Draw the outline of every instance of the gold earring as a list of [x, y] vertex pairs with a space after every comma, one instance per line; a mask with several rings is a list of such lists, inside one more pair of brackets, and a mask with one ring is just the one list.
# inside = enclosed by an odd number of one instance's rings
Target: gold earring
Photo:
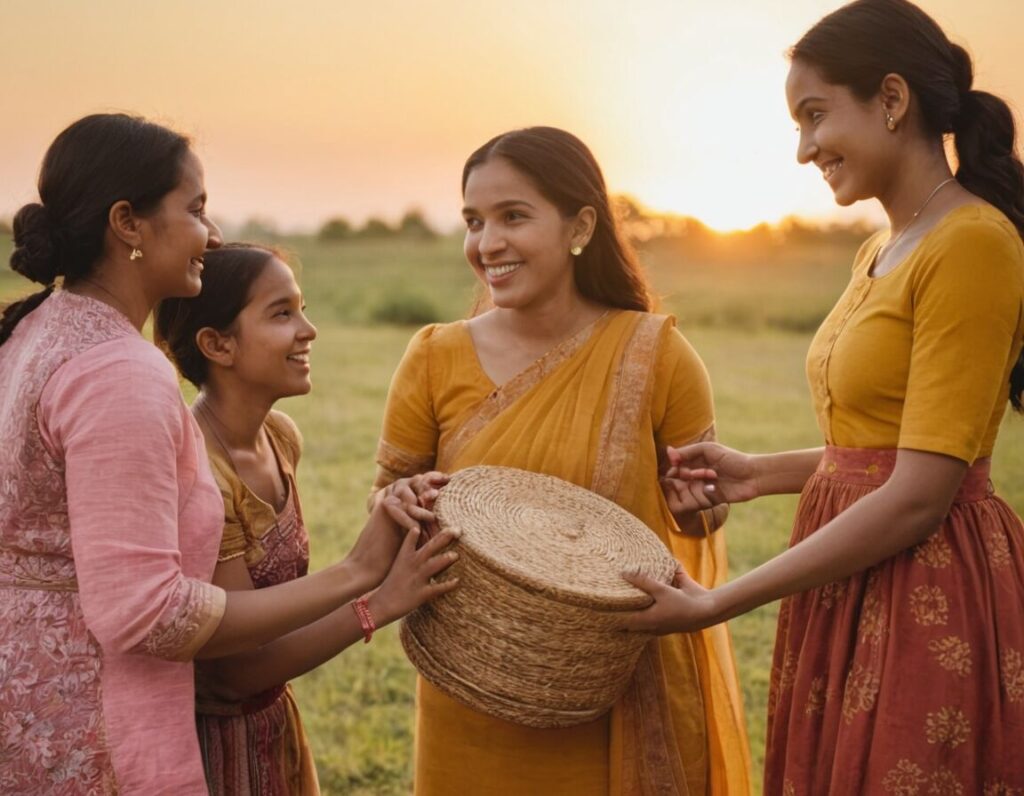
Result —
[[886, 126], [889, 131], [896, 131], [897, 123], [893, 116], [892, 116], [887, 110], [885, 114], [886, 120]]
[[583, 247], [578, 245], [574, 245], [570, 250], [570, 252], [573, 256], [577, 256], [581, 255], [583, 251]]
[[138, 248], [133, 248], [129, 256], [129, 261], [134, 261], [143, 258], [143, 252]]

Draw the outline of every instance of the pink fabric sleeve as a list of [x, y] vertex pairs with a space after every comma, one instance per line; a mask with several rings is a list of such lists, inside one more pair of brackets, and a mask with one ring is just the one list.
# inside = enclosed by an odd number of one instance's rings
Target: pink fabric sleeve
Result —
[[121, 653], [141, 653], [171, 660], [190, 660], [214, 632], [223, 615], [226, 597], [222, 589], [183, 574], [179, 515], [198, 476], [198, 453], [188, 439], [192, 428], [171, 367], [155, 347], [138, 337], [104, 343], [69, 361], [56, 372], [44, 390], [39, 405], [41, 431], [57, 457], [64, 459], [71, 540], [82, 606], [88, 628], [104, 649]]

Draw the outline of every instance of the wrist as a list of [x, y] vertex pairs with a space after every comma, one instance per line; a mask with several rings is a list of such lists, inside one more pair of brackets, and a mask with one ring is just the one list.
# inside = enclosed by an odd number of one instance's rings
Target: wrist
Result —
[[364, 643], [369, 643], [372, 638], [374, 632], [377, 628], [377, 624], [369, 605], [368, 595], [363, 595], [352, 601], [351, 606], [359, 622], [364, 638]]
[[364, 594], [377, 585], [367, 573], [367, 567], [362, 565], [360, 561], [354, 556], [350, 555], [341, 561], [331, 565], [326, 569], [330, 574], [332, 584], [336, 585], [340, 602], [348, 602], [356, 596]]
[[766, 477], [771, 471], [768, 460], [772, 454], [750, 454], [749, 458], [753, 473], [752, 481], [754, 486], [755, 493], [754, 497], [761, 497], [771, 493], [766, 481]]
[[378, 628], [386, 626], [396, 620], [400, 615], [396, 614], [386, 596], [381, 594], [381, 590], [377, 589], [367, 595], [367, 604], [370, 611]]

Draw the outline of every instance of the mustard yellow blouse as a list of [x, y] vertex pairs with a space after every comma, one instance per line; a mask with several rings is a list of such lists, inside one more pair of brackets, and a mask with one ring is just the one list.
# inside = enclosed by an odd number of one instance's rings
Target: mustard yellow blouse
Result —
[[[222, 448], [214, 441], [207, 440], [207, 451], [214, 476], [223, 496], [225, 516], [223, 533], [218, 560], [222, 562], [244, 556], [247, 566], [251, 568], [263, 559], [265, 552], [261, 538], [278, 520], [273, 507], [251, 492], [238, 475]], [[301, 454], [302, 440], [297, 426], [286, 414], [272, 409], [264, 423], [264, 425], [284, 480], [291, 493], [295, 491], [295, 471]]]
[[1024, 342], [1024, 246], [1014, 226], [1001, 212], [989, 206], [969, 205], [953, 209], [922, 240], [914, 251], [892, 271], [875, 279], [868, 274], [886, 235], [880, 232], [864, 243], [855, 260], [850, 284], [813, 339], [807, 359], [807, 370], [819, 427], [830, 445], [867, 448], [906, 448], [945, 454], [969, 462], [991, 454], [1009, 394], [1009, 375]]

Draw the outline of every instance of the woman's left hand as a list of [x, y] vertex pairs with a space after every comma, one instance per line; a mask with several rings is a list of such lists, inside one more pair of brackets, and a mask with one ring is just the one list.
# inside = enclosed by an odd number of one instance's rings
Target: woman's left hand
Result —
[[714, 592], [703, 587], [691, 578], [680, 566], [670, 586], [641, 573], [623, 573], [624, 579], [654, 598], [654, 603], [647, 608], [624, 616], [624, 630], [661, 635], [679, 632], [694, 632], [716, 623], [716, 602]]

